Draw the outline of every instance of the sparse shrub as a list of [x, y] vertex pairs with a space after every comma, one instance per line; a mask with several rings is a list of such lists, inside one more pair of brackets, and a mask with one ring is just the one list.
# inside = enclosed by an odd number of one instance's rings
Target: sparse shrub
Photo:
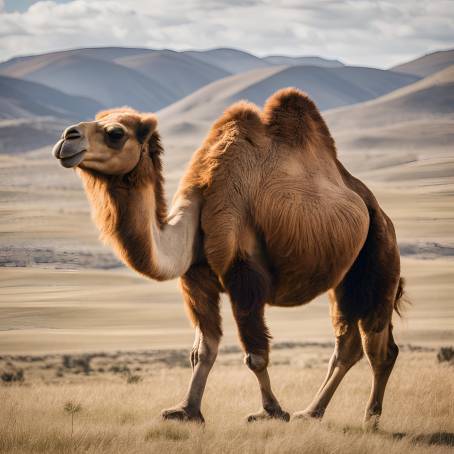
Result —
[[0, 375], [1, 380], [6, 383], [21, 382], [25, 381], [24, 380], [24, 373], [22, 369], [18, 369], [13, 366], [9, 366], [7, 369], [2, 371]]
[[130, 374], [130, 370], [128, 366], [126, 365], [113, 364], [109, 369], [109, 371], [114, 373], [115, 374]]
[[437, 354], [437, 358], [438, 362], [447, 362], [454, 365], [454, 348], [452, 347], [441, 347], [438, 352]]
[[71, 415], [71, 437], [73, 436], [74, 428], [74, 415], [82, 410], [81, 404], [77, 404], [71, 401], [67, 401], [64, 406], [64, 410], [66, 414]]
[[126, 380], [128, 384], [135, 384], [141, 382], [143, 379], [144, 378], [139, 375], [128, 374], [127, 379], [128, 380]]
[[63, 368], [68, 369], [75, 369], [73, 373], [78, 373], [82, 372], [89, 375], [92, 370], [90, 364], [91, 356], [87, 355], [77, 356], [67, 355], [63, 355], [62, 362]]
[[91, 357], [86, 355], [83, 356], [78, 358], [76, 364], [76, 366], [81, 368], [83, 372], [87, 375], [89, 375], [91, 371], [90, 360], [91, 362]]
[[62, 359], [63, 367], [66, 368], [71, 368], [73, 367], [73, 363], [72, 356], [70, 355], [63, 355]]

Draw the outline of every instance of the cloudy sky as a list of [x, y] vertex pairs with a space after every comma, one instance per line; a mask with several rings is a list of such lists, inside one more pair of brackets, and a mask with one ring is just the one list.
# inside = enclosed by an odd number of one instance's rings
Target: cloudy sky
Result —
[[272, 54], [301, 55], [317, 55], [339, 59], [350, 64], [386, 67], [432, 51], [454, 47], [454, 0], [298, 0], [45, 0], [0, 0], [0, 61], [18, 55], [25, 55], [78, 47], [120, 46], [183, 49], [204, 49], [216, 47], [231, 47], [243, 49], [261, 56]]

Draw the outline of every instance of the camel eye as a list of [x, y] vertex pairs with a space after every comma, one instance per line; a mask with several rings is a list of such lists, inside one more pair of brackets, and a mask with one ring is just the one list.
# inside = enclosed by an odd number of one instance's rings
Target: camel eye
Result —
[[112, 127], [106, 129], [106, 133], [109, 139], [113, 141], [117, 141], [121, 140], [124, 136], [125, 135], [125, 131], [120, 127]]

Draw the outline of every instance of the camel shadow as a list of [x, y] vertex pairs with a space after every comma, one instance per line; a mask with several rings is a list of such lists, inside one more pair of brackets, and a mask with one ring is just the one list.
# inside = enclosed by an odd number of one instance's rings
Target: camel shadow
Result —
[[437, 432], [425, 434], [413, 435], [408, 434], [399, 432], [394, 433], [390, 433], [382, 432], [389, 435], [393, 438], [399, 440], [403, 438], [409, 437], [412, 442], [416, 444], [421, 444], [434, 445], [454, 447], [454, 433], [441, 431], [442, 432]]
[[[423, 434], [414, 434], [403, 432], [390, 432], [382, 430], [378, 430], [373, 434], [379, 435], [397, 440], [407, 439], [409, 441], [414, 444], [423, 444], [431, 446], [443, 446], [454, 447], [454, 433], [442, 431]], [[345, 433], [356, 433], [363, 432], [363, 429], [359, 427], [349, 426], [345, 426], [341, 427], [330, 424], [330, 428], [334, 430], [339, 430]]]

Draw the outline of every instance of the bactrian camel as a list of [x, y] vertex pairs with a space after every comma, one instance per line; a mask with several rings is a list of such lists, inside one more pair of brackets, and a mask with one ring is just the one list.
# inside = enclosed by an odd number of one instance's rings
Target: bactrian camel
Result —
[[75, 167], [82, 180], [103, 240], [110, 244], [124, 263], [145, 276], [159, 281], [180, 277], [182, 293], [196, 331], [191, 357], [193, 372], [188, 391], [181, 403], [162, 412], [164, 419], [203, 421], [201, 402], [208, 375], [215, 361], [222, 332], [219, 303], [220, 293], [226, 292], [229, 296], [245, 355], [245, 363], [257, 376], [264, 409], [248, 417], [249, 421], [273, 418], [289, 421], [289, 414], [282, 409], [272, 390], [268, 373], [270, 335], [264, 320], [265, 305], [289, 307], [307, 303], [328, 290], [335, 345], [326, 377], [313, 400], [305, 410], [294, 414], [294, 418], [321, 418], [337, 387], [346, 373], [365, 353], [373, 372], [373, 384], [364, 419], [366, 428], [376, 428], [381, 411], [385, 387], [399, 352], [392, 335], [392, 312], [397, 309], [404, 288], [400, 273], [400, 259], [393, 225], [369, 189], [346, 170], [337, 158], [335, 143], [315, 104], [303, 92], [289, 88], [278, 91], [268, 99], [262, 111], [255, 105], [245, 102], [235, 103], [215, 122], [201, 147], [195, 152], [181, 181], [169, 213], [165, 201], [161, 160], [162, 149], [155, 115], [123, 108], [100, 112], [94, 121], [84, 122], [67, 128], [54, 148], [54, 154], [64, 167]]

